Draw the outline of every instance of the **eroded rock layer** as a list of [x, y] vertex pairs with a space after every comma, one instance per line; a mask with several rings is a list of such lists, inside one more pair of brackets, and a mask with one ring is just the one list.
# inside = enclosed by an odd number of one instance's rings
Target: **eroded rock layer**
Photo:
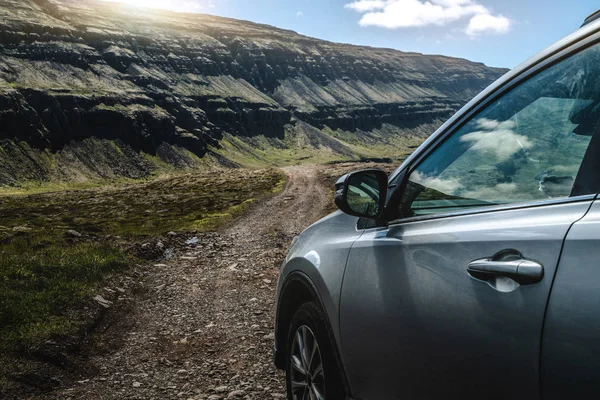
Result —
[[[78, 174], [108, 178], [115, 176], [139, 177], [148, 174], [157, 164], [145, 154], [177, 167], [191, 166], [230, 137], [239, 138], [250, 145], [262, 137], [281, 147], [290, 147], [286, 137], [307, 125], [321, 132], [349, 132], [359, 136], [371, 131], [405, 134], [423, 135], [423, 126], [433, 126], [449, 116], [474, 95], [506, 71], [461, 59], [331, 43], [269, 26], [207, 15], [138, 10], [98, 0], [0, 0], [0, 157], [0, 185], [27, 179], [76, 178]], [[351, 154], [342, 137], [330, 137], [335, 143], [332, 153]], [[227, 163], [227, 152], [219, 152], [221, 161]]]

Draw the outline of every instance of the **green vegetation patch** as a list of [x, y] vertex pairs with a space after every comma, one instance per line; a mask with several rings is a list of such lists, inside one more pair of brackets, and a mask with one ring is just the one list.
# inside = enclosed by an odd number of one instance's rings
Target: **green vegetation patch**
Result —
[[68, 316], [68, 311], [86, 298], [92, 290], [96, 290], [105, 276], [126, 269], [133, 259], [118, 248], [106, 243], [85, 242], [72, 245], [58, 236], [22, 233], [9, 239], [0, 246], [0, 338], [0, 353], [8, 353], [17, 352], [28, 353], [43, 341], [53, 336], [67, 334], [74, 328], [73, 323]]
[[69, 334], [75, 327], [69, 317], [69, 311], [100, 288], [104, 278], [126, 270], [136, 259], [123, 249], [146, 238], [165, 234], [171, 231], [205, 231], [214, 229], [243, 212], [253, 200], [269, 195], [283, 187], [285, 176], [280, 170], [225, 170], [207, 174], [190, 174], [159, 178], [153, 181], [119, 186], [23, 195], [0, 195], [0, 338], [0, 354], [27, 354], [39, 344], [57, 335]]

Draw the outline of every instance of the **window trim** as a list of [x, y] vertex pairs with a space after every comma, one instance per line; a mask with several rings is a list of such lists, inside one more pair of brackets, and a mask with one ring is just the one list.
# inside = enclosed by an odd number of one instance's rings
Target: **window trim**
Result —
[[411, 217], [390, 221], [388, 225], [393, 225], [439, 219], [445, 219], [455, 217], [485, 214], [496, 212], [519, 210], [524, 209], [544, 207], [581, 202], [591, 201], [597, 198], [598, 194], [591, 194], [589, 195], [585, 195], [565, 198], [555, 199], [541, 200], [530, 202], [526, 202], [512, 203], [504, 205], [477, 208], [473, 210], [464, 210], [448, 213], [433, 214], [414, 217]]
[[[439, 133], [417, 154], [413, 158], [407, 166], [392, 173], [392, 179], [395, 179], [403, 174], [401, 181], [397, 186], [399, 190], [404, 190], [409, 177], [420, 164], [474, 117], [485, 108], [509, 92], [538, 74], [558, 64], [562, 61], [595, 45], [600, 45], [600, 32], [594, 31], [589, 35], [563, 47], [559, 50], [536, 62], [488, 93], [474, 105], [470, 106], [464, 111], [459, 111], [457, 115], [449, 120], [450, 124]], [[470, 210], [464, 210], [448, 213], [433, 214], [421, 216], [396, 219], [390, 221], [388, 225], [452, 217], [535, 207], [584, 201], [596, 198], [597, 194], [592, 194], [558, 199], [538, 200], [526, 202], [511, 203], [504, 205], [478, 208]]]

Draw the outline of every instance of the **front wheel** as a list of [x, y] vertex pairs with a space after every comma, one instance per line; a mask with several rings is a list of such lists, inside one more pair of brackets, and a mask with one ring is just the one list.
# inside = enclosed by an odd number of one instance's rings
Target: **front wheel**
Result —
[[345, 400], [345, 395], [343, 386], [334, 356], [333, 350], [327, 334], [324, 315], [313, 302], [303, 304], [293, 316], [288, 337], [288, 350], [286, 366], [286, 376], [288, 396], [288, 400]]

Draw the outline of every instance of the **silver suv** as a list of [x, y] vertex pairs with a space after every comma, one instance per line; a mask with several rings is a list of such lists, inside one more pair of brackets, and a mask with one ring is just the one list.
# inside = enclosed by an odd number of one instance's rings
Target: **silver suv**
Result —
[[275, 364], [287, 373], [288, 399], [566, 399], [595, 398], [600, 392], [600, 200], [595, 201], [600, 190], [600, 21], [594, 21], [598, 14], [589, 18], [581, 29], [505, 75], [456, 114], [436, 132], [390, 176], [379, 170], [360, 171], [342, 177], [336, 185], [335, 202], [341, 210], [319, 221], [296, 238], [281, 271], [277, 295]]

